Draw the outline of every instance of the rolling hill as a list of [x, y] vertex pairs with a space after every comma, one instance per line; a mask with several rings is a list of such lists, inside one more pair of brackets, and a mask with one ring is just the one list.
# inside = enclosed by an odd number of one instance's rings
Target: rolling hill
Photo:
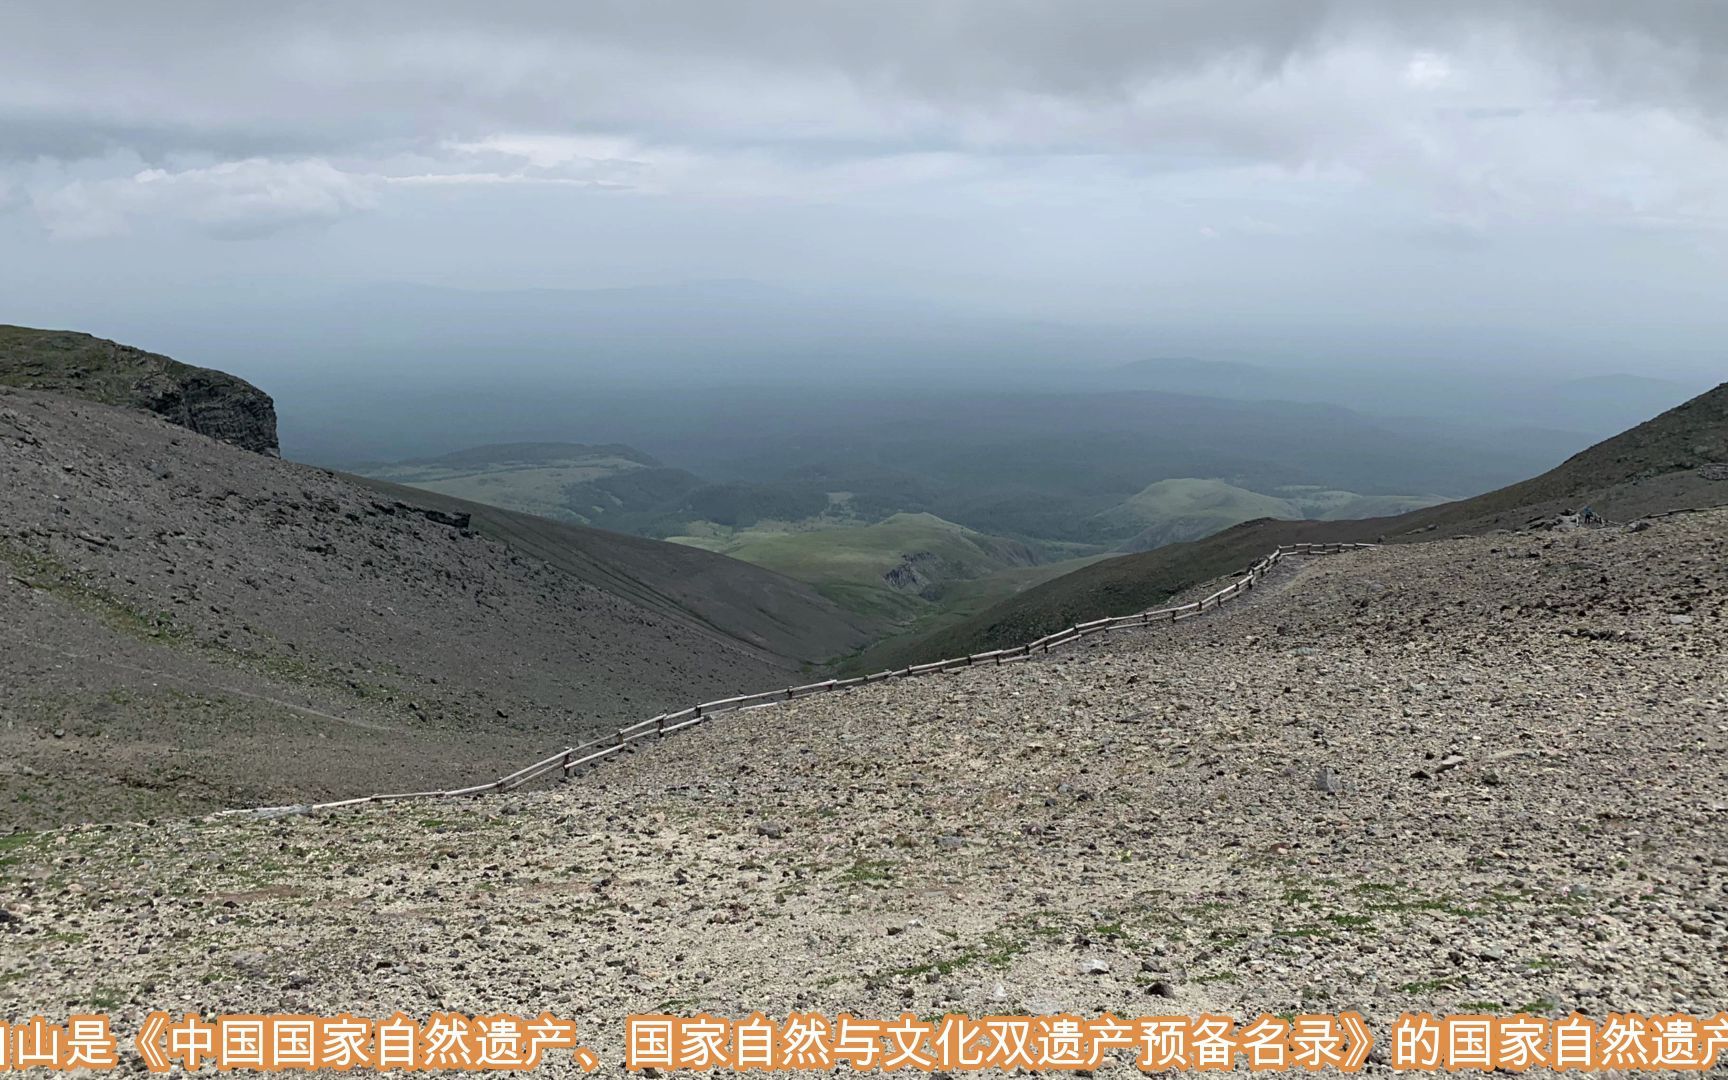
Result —
[[1586, 507], [1609, 519], [1624, 520], [1675, 509], [1728, 503], [1728, 384], [1723, 384], [1623, 433], [1592, 446], [1537, 477], [1477, 496], [1392, 516], [1357, 520], [1312, 521], [1254, 520], [1205, 538], [1100, 562], [1018, 594], [971, 617], [927, 635], [886, 641], [850, 661], [853, 668], [873, 670], [1001, 647], [1037, 637], [1081, 620], [1145, 609], [1189, 587], [1239, 568], [1275, 546], [1295, 542], [1362, 541], [1404, 542], [1522, 527]]
[[637, 481], [635, 474], [668, 472], [660, 462], [627, 446], [615, 444], [595, 446], [569, 443], [514, 443], [481, 446], [434, 457], [389, 464], [358, 466], [352, 471], [377, 479], [551, 519], [588, 524], [621, 507], [617, 497], [598, 495], [606, 483]]
[[1031, 566], [1039, 559], [1025, 544], [979, 533], [927, 513], [898, 513], [876, 524], [791, 532], [744, 532], [715, 541], [692, 537], [674, 538], [690, 544], [713, 545], [713, 550], [811, 584], [824, 595], [852, 611], [904, 622], [924, 612], [954, 583], [988, 578], [1005, 569]]
[[1126, 551], [1143, 551], [1169, 544], [1201, 538], [1243, 521], [1262, 517], [1299, 518], [1304, 516], [1294, 502], [1232, 485], [1219, 479], [1175, 478], [1156, 482], [1116, 506], [1093, 517], [1092, 521], [1101, 529], [1113, 533], [1130, 533], [1130, 538], [1120, 546]]
[[[707, 482], [627, 446], [560, 443], [522, 443], [477, 447], [427, 459], [356, 466], [356, 480], [405, 499], [411, 496], [454, 513], [467, 513], [499, 539], [546, 532], [545, 524], [527, 521], [524, 513], [568, 523], [596, 523], [727, 556], [804, 582], [852, 614], [854, 624], [877, 632], [997, 599], [1064, 570], [1048, 566], [1032, 577], [1002, 573], [1068, 555], [1071, 546], [1093, 555], [1101, 546], [1030, 543], [986, 534], [917, 509], [930, 495], [915, 478], [867, 469], [793, 468], [777, 482]], [[780, 646], [808, 659], [827, 659], [850, 650], [830, 635], [811, 635], [809, 626], [796, 626]], [[627, 553], [611, 550], [604, 562], [615, 567]], [[618, 534], [610, 534], [613, 549], [624, 543]]]
[[1231, 526], [1259, 518], [1331, 520], [1375, 516], [1412, 510], [1447, 501], [1437, 496], [1395, 495], [1366, 495], [1314, 486], [1285, 486], [1273, 494], [1258, 493], [1217, 479], [1178, 478], [1156, 482], [1122, 503], [1093, 517], [1092, 522], [1106, 535], [1133, 533], [1117, 550], [1132, 552], [1150, 550], [1170, 544], [1201, 539]]
[[[667, 470], [631, 469], [568, 487], [558, 517], [658, 538], [701, 534], [700, 522], [741, 530], [757, 523], [871, 524], [899, 512], [927, 512], [985, 534], [1100, 551], [1116, 548], [1139, 530], [1100, 530], [1096, 516], [1136, 496], [1153, 482], [1176, 478], [1218, 478], [1232, 485], [1282, 498], [1294, 487], [1346, 490], [1376, 496], [1477, 494], [1541, 472], [1591, 440], [1566, 434], [1532, 439], [1492, 428], [1392, 421], [1322, 404], [1232, 400], [1146, 390], [917, 385], [915, 394], [893, 385], [655, 386], [631, 392], [600, 385], [571, 388], [553, 380], [530, 391], [507, 385], [480, 395], [465, 387], [460, 417], [450, 417], [425, 385], [410, 386], [394, 409], [415, 408], [415, 426], [399, 445], [410, 448], [440, 437], [453, 449], [490, 415], [515, 436], [579, 433], [586, 442], [639, 447], [667, 465]], [[486, 480], [488, 492], [443, 490], [513, 507], [547, 506], [546, 491], [533, 494], [534, 503], [512, 502], [507, 486], [523, 473], [508, 465]], [[337, 457], [325, 463], [390, 479], [404, 477]], [[319, 412], [343, 416], [354, 402], [345, 398]], [[383, 438], [383, 420], [370, 427], [370, 438]]]
[[[789, 477], [772, 483], [710, 482], [684, 469], [669, 467], [645, 453], [623, 444], [513, 443], [474, 447], [435, 457], [391, 463], [359, 463], [347, 469], [359, 475], [565, 522], [598, 526], [660, 539], [687, 534], [693, 530], [747, 528], [763, 521], [784, 525], [821, 517], [827, 525], [836, 505], [825, 483], [808, 477]], [[854, 523], [849, 500], [840, 501], [839, 523]]]

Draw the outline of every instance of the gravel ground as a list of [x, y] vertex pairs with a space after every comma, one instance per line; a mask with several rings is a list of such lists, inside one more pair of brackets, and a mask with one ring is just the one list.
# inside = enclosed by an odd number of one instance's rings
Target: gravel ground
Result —
[[1625, 528], [1506, 534], [1352, 553], [1303, 563], [1280, 587], [1208, 618], [1088, 642], [1045, 661], [957, 672], [724, 717], [546, 791], [270, 820], [229, 818], [75, 827], [16, 840], [0, 858], [0, 1016], [108, 1007], [130, 1033], [150, 1008], [259, 1012], [552, 1011], [577, 1018], [615, 1076], [625, 1013], [950, 1012], [1279, 1013], [1360, 1009], [1378, 1035], [1402, 1011], [1713, 1012], [1728, 1007], [1728, 620], [1728, 513], [1711, 511]]

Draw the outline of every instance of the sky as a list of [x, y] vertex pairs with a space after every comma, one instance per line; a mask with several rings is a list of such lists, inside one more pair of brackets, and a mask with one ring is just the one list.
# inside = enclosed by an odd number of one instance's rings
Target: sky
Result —
[[728, 281], [918, 309], [1144, 331], [1149, 354], [1322, 356], [1362, 342], [1361, 360], [1547, 364], [1571, 370], [1704, 375], [1724, 369], [1728, 286], [1728, 5], [1712, 0], [1193, 0], [558, 0], [306, 2], [7, 0], [0, 16], [0, 321], [117, 332], [146, 325], [197, 353], [197, 327], [263, 305], [316, 313], [335, 296], [407, 284], [467, 290], [592, 289]]

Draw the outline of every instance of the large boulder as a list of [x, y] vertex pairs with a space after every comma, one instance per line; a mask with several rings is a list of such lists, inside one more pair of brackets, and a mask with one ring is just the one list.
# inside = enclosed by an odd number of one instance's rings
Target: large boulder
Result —
[[45, 391], [154, 413], [180, 426], [252, 451], [278, 455], [277, 422], [273, 399], [249, 382], [220, 371], [188, 365], [161, 355], [81, 333], [0, 325], [0, 385]]

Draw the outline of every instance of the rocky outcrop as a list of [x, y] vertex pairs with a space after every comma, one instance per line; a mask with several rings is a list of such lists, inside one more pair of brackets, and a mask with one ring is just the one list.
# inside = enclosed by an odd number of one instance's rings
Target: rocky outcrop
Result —
[[249, 450], [278, 455], [277, 420], [271, 396], [244, 380], [220, 371], [183, 364], [171, 358], [82, 333], [0, 326], [0, 386], [39, 390], [152, 412], [182, 427]]
[[883, 575], [883, 582], [891, 588], [905, 592], [924, 594], [930, 591], [942, 569], [943, 561], [935, 552], [921, 551], [904, 555], [902, 561]]
[[141, 395], [137, 404], [187, 429], [254, 451], [278, 455], [277, 422], [272, 398], [246, 381], [219, 371], [176, 365], [182, 371], [138, 384]]

